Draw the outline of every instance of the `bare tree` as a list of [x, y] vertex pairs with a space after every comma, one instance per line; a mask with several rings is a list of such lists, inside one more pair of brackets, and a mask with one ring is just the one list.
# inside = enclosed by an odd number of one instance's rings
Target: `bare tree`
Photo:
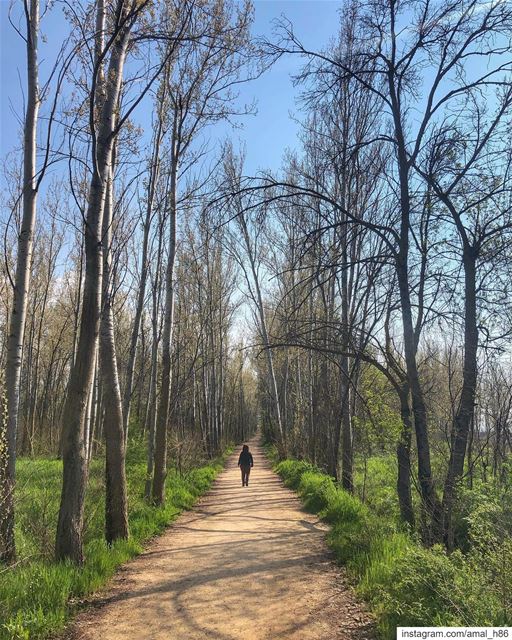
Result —
[[128, 430], [137, 348], [146, 293], [146, 287], [149, 269], [149, 246], [151, 226], [155, 214], [154, 209], [155, 192], [160, 170], [160, 152], [162, 140], [165, 130], [164, 113], [166, 102], [162, 95], [166, 91], [168, 71], [164, 69], [164, 77], [161, 81], [160, 87], [156, 97], [156, 124], [153, 136], [151, 157], [149, 161], [149, 166], [147, 186], [145, 200], [146, 205], [143, 226], [143, 232], [140, 279], [138, 285], [136, 306], [130, 344], [126, 375], [125, 387], [123, 397], [123, 413], [125, 441], [128, 437]]
[[[87, 403], [92, 384], [100, 324], [103, 265], [102, 238], [102, 229], [108, 182], [111, 171], [114, 138], [120, 125], [116, 112], [120, 99], [124, 67], [131, 30], [146, 3], [116, 3], [108, 39], [103, 35], [106, 30], [104, 5], [100, 2], [98, 6], [96, 42], [101, 38], [101, 43], [95, 57], [95, 63], [90, 101], [90, 126], [93, 137], [92, 154], [93, 167], [85, 223], [85, 273], [82, 309], [76, 357], [71, 370], [68, 393], [63, 413], [63, 482], [56, 541], [56, 559], [69, 558], [80, 565], [83, 561], [82, 535], [83, 525], [83, 509], [88, 468], [85, 436]], [[101, 76], [104, 60], [110, 56], [104, 80]]]
[[[474, 92], [504, 81], [504, 77], [511, 65], [506, 52], [496, 41], [509, 31], [512, 18], [510, 7], [502, 3], [488, 4], [480, 0], [472, 0], [469, 5], [458, 1], [445, 5], [434, 5], [428, 1], [417, 3], [413, 14], [407, 17], [410, 28], [404, 31], [398, 27], [406, 9], [398, 3], [375, 3], [361, 14], [359, 38], [361, 42], [361, 53], [352, 65], [338, 56], [308, 50], [302, 45], [289, 24], [282, 24], [282, 43], [268, 45], [273, 54], [295, 53], [306, 56], [310, 62], [305, 74], [322, 73], [335, 79], [348, 76], [382, 100], [382, 129], [376, 138], [392, 146], [395, 160], [394, 176], [397, 182], [397, 218], [391, 226], [387, 224], [373, 225], [373, 231], [385, 235], [393, 256], [400, 298], [403, 345], [409, 387], [411, 392], [418, 457], [418, 478], [427, 521], [426, 540], [439, 540], [442, 535], [442, 509], [432, 471], [426, 402], [417, 360], [418, 334], [415, 327], [413, 291], [410, 280], [411, 232], [414, 217], [416, 185], [414, 167], [417, 159], [440, 117], [462, 101], [471, 99]], [[491, 62], [489, 68], [469, 80], [464, 72], [464, 66], [471, 60], [481, 60], [482, 56]], [[421, 108], [420, 115], [411, 123], [410, 110], [411, 104]], [[428, 81], [422, 71], [427, 60], [434, 72]], [[424, 101], [419, 105], [419, 87]]]
[[[416, 168], [427, 182], [442, 205], [449, 213], [461, 245], [461, 256], [457, 258], [462, 264], [464, 279], [462, 296], [464, 311], [464, 361], [462, 365], [462, 387], [452, 426], [450, 456], [443, 494], [444, 537], [449, 549], [454, 547], [452, 520], [457, 484], [464, 474], [464, 464], [470, 431], [474, 415], [478, 373], [478, 353], [480, 338], [479, 319], [482, 315], [487, 286], [481, 274], [485, 265], [496, 261], [509, 244], [512, 221], [510, 214], [508, 177], [512, 161], [509, 150], [501, 145], [508, 123], [504, 120], [512, 103], [512, 88], [508, 80], [494, 81], [505, 88], [494, 113], [489, 114], [477, 96], [473, 96], [473, 109], [468, 105], [465, 118], [447, 119], [441, 124], [432, 139], [425, 163]], [[487, 341], [492, 337], [492, 322], [487, 322]], [[493, 285], [494, 296], [500, 290], [497, 280]], [[505, 162], [496, 165], [497, 156]]]
[[[6, 459], [6, 481], [3, 488], [6, 494], [3, 498], [5, 515], [0, 522], [0, 560], [12, 562], [16, 555], [14, 536], [14, 511], [13, 494], [15, 482], [16, 443], [20, 400], [20, 382], [32, 260], [38, 191], [50, 162], [50, 142], [57, 101], [65, 73], [71, 57], [64, 60], [65, 43], [58, 56], [48, 81], [41, 90], [39, 83], [39, 50], [40, 0], [24, 0], [23, 5], [25, 28], [24, 34], [10, 21], [15, 29], [25, 42], [27, 58], [27, 91], [23, 135], [23, 180], [22, 189], [23, 213], [20, 223], [17, 247], [16, 272], [13, 281], [9, 275], [13, 289], [12, 307], [10, 311], [9, 332], [6, 363], [7, 429], [8, 455]], [[47, 117], [46, 146], [41, 167], [37, 168], [37, 143], [39, 110], [55, 75], [57, 77], [52, 106]]]
[[189, 47], [185, 47], [178, 58], [174, 74], [169, 80], [168, 94], [172, 105], [172, 123], [169, 144], [170, 153], [168, 175], [169, 183], [166, 207], [169, 217], [168, 256], [165, 283], [165, 307], [162, 337], [162, 368], [161, 387], [156, 420], [154, 473], [151, 499], [157, 504], [162, 504], [164, 500], [167, 454], [167, 434], [169, 417], [173, 319], [175, 300], [174, 269], [176, 254], [177, 217], [180, 200], [178, 191], [179, 183], [187, 172], [203, 155], [205, 151], [201, 146], [195, 150], [192, 146], [203, 129], [213, 122], [228, 119], [240, 111], [232, 106], [237, 94], [234, 90], [238, 84], [246, 80], [246, 67], [250, 61], [251, 49], [248, 33], [251, 17], [250, 4], [237, 6], [212, 0], [211, 4], [197, 9], [193, 16], [190, 27], [193, 31], [207, 34], [206, 43], [193, 41]]

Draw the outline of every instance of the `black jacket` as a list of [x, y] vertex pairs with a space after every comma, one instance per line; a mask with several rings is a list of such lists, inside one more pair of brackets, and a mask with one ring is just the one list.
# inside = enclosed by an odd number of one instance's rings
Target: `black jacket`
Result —
[[253, 466], [253, 458], [251, 453], [247, 451], [242, 451], [239, 456], [238, 465], [243, 466]]

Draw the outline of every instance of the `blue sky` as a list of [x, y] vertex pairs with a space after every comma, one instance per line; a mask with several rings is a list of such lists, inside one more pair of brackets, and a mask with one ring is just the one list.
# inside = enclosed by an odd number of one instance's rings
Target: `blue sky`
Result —
[[[297, 57], [288, 57], [281, 60], [265, 75], [242, 88], [241, 102], [249, 102], [255, 97], [257, 101], [257, 115], [244, 117], [243, 129], [232, 132], [233, 139], [244, 144], [246, 148], [246, 171], [251, 172], [263, 167], [278, 168], [285, 148], [295, 148], [297, 139], [297, 125], [290, 116], [290, 112], [297, 113], [296, 92], [289, 77], [300, 68], [301, 62]], [[24, 44], [6, 19], [10, 0], [0, 0], [1, 93], [0, 100], [1, 131], [0, 146], [2, 157], [19, 144], [19, 119], [23, 113], [23, 104], [25, 53]], [[284, 14], [292, 22], [296, 32], [310, 48], [323, 48], [337, 31], [338, 11], [343, 3], [333, 0], [255, 0], [255, 35], [271, 35], [273, 20]], [[41, 81], [46, 77], [46, 73], [60, 46], [66, 27], [58, 2], [50, 14], [45, 17], [42, 23], [44, 41], [40, 43]], [[212, 138], [224, 136], [227, 132], [225, 126], [210, 131]], [[144, 113], [135, 113], [135, 119], [144, 123], [146, 119]]]

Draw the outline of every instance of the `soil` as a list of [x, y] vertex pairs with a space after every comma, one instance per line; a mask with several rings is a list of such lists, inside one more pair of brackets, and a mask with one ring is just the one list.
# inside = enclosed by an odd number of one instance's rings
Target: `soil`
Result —
[[354, 594], [342, 569], [336, 566], [325, 542], [327, 527], [314, 516], [304, 512], [296, 495], [285, 487], [272, 470], [257, 442], [249, 443], [255, 460], [248, 487], [241, 487], [240, 471], [237, 467], [238, 452], [229, 459], [226, 469], [219, 475], [212, 488], [191, 511], [185, 513], [141, 555], [125, 565], [116, 575], [105, 591], [95, 596], [89, 607], [78, 616], [66, 634], [67, 640], [206, 640], [237, 640], [241, 638], [256, 640], [292, 639], [297, 640], [373, 640], [375, 636], [372, 618]]

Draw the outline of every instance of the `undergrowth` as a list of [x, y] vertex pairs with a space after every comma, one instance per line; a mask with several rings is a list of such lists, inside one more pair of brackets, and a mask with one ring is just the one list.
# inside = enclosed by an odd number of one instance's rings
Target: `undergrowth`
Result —
[[369, 602], [376, 616], [379, 634], [385, 640], [395, 638], [397, 626], [499, 626], [512, 624], [512, 544], [509, 532], [495, 528], [496, 520], [503, 519], [503, 509], [492, 499], [479, 499], [477, 507], [465, 516], [464, 521], [469, 541], [468, 552], [457, 551], [449, 555], [440, 545], [428, 549], [423, 547], [415, 537], [400, 525], [392, 508], [386, 516], [384, 509], [375, 508], [340, 488], [334, 480], [307, 462], [288, 459], [276, 464], [275, 469], [287, 486], [297, 491], [309, 511], [316, 513], [331, 525], [328, 542], [340, 563], [346, 566], [360, 595]]
[[46, 637], [61, 630], [70, 616], [84, 598], [103, 586], [121, 564], [141, 552], [145, 543], [171, 523], [182, 510], [191, 508], [198, 496], [207, 490], [223, 466], [223, 458], [182, 474], [170, 468], [167, 478], [165, 506], [157, 508], [149, 505], [142, 496], [146, 474], [145, 462], [135, 451], [128, 455], [127, 469], [130, 539], [116, 542], [110, 547], [103, 540], [104, 522], [104, 467], [102, 461], [94, 460], [91, 465], [85, 511], [84, 549], [86, 558], [84, 566], [79, 568], [68, 562], [54, 564], [52, 557], [60, 495], [62, 462], [50, 459], [20, 460], [17, 469], [18, 478], [16, 499], [17, 509], [16, 537], [19, 561], [15, 567], [0, 569], [0, 640], [26, 640]]

